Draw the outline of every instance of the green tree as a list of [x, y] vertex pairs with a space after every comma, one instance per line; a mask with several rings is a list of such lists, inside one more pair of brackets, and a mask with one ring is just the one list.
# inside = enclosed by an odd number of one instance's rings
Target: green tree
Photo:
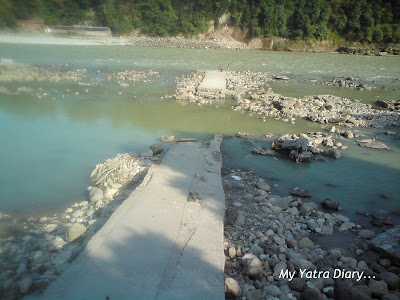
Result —
[[9, 27], [14, 27], [16, 24], [16, 20], [13, 14], [9, 13], [12, 11], [12, 4], [10, 0], [0, 0], [0, 28]]
[[376, 28], [373, 32], [372, 37], [373, 41], [376, 42], [381, 42], [383, 39], [383, 33], [381, 29], [380, 28]]

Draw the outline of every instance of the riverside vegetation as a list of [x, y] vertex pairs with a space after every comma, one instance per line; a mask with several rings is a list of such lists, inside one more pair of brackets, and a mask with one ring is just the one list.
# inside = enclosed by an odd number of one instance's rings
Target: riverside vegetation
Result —
[[150, 36], [175, 36], [180, 34], [191, 36], [206, 32], [209, 28], [210, 22], [214, 22], [214, 28], [228, 15], [228, 22], [243, 31], [245, 38], [260, 37], [279, 37], [304, 40], [312, 39], [321, 40], [382, 43], [383, 47], [386, 43], [400, 43], [400, 26], [397, 22], [400, 18], [400, 4], [397, 0], [383, 1], [364, 0], [360, 1], [337, 1], [315, 0], [311, 1], [297, 0], [256, 0], [246, 1], [208, 0], [204, 1], [148, 0], [129, 1], [123, 0], [98, 0], [94, 1], [80, 0], [37, 0], [28, 2], [23, 0], [2, 0], [0, 8], [0, 27], [15, 27], [18, 20], [35, 19], [42, 19], [45, 24], [63, 24], [68, 25], [81, 24], [110, 27], [115, 34], [125, 34], [137, 31]]

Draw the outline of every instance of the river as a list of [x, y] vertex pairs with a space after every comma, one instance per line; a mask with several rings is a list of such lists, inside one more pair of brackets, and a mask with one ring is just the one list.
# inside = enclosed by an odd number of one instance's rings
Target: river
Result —
[[[378, 99], [399, 99], [400, 58], [341, 55], [333, 53], [300, 53], [278, 52], [148, 48], [121, 46], [42, 45], [29, 45], [0, 43], [0, 58], [10, 59], [17, 63], [44, 66], [53, 65], [87, 69], [88, 81], [98, 85], [80, 86], [75, 82], [0, 82], [0, 88], [30, 87], [36, 92], [40, 88], [49, 95], [40, 99], [30, 94], [8, 95], [0, 93], [0, 212], [12, 214], [43, 214], [58, 210], [85, 198], [90, 174], [96, 165], [119, 153], [137, 152], [158, 141], [161, 135], [174, 135], [180, 137], [210, 138], [215, 132], [230, 136], [239, 131], [258, 136], [268, 133], [280, 134], [327, 130], [326, 126], [299, 119], [294, 125], [268, 118], [265, 123], [251, 115], [231, 111], [229, 100], [214, 107], [202, 107], [191, 104], [183, 105], [163, 96], [174, 94], [176, 77], [200, 69], [217, 69], [219, 65], [230, 65], [232, 70], [261, 71], [290, 76], [292, 81], [271, 84], [274, 91], [287, 96], [300, 96], [314, 94], [332, 94], [373, 103]], [[250, 150], [255, 145], [260, 145], [268, 141], [248, 141], [236, 138], [226, 139], [223, 144], [224, 164], [230, 167], [256, 171], [270, 182], [280, 185], [273, 191], [287, 196], [289, 187], [298, 186], [309, 189], [317, 202], [327, 197], [338, 199], [344, 209], [343, 214], [353, 216], [357, 210], [372, 212], [381, 207], [400, 214], [400, 132], [398, 128], [390, 128], [396, 132], [396, 136], [386, 136], [382, 130], [360, 128], [359, 132], [378, 138], [390, 147], [391, 151], [360, 148], [351, 140], [341, 141], [350, 148], [344, 151], [341, 159], [299, 164], [287, 160], [251, 155]], [[128, 69], [150, 69], [160, 72], [160, 77], [151, 77], [149, 82], [136, 83], [128, 87], [121, 87], [113, 80], [104, 80], [98, 72], [113, 72]], [[340, 77], [353, 76], [365, 84], [385, 89], [366, 91], [318, 85], [306, 80], [325, 80]]]

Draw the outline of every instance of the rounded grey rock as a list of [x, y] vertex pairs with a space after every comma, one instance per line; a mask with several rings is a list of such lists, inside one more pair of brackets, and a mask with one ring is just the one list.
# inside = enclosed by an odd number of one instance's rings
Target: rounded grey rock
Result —
[[162, 144], [158, 143], [156, 144], [154, 144], [150, 146], [150, 150], [152, 150], [154, 156], [155, 155], [161, 154], [164, 148], [164, 146]]
[[274, 296], [278, 296], [281, 295], [281, 291], [277, 286], [273, 285], [268, 285], [263, 287], [263, 290], [266, 294]]
[[235, 299], [241, 296], [241, 289], [238, 283], [235, 279], [228, 277], [226, 278], [225, 279], [225, 294], [226, 298], [231, 299]]
[[338, 210], [339, 206], [339, 202], [336, 200], [329, 198], [327, 198], [323, 200], [321, 204], [323, 207], [332, 210]]
[[71, 242], [78, 238], [84, 234], [86, 230], [86, 228], [84, 225], [76, 223], [76, 224], [71, 225], [68, 229], [65, 237], [66, 241]]
[[314, 243], [308, 238], [303, 238], [299, 241], [299, 245], [301, 248], [310, 249], [310, 250], [314, 249]]
[[371, 239], [375, 237], [375, 232], [371, 230], [367, 229], [362, 229], [364, 230], [359, 230], [361, 231], [357, 234], [361, 237], [367, 239]]
[[380, 297], [387, 293], [388, 293], [388, 287], [386, 283], [382, 280], [378, 281], [373, 279], [371, 279], [369, 283], [369, 288], [371, 289], [372, 293], [375, 297]]

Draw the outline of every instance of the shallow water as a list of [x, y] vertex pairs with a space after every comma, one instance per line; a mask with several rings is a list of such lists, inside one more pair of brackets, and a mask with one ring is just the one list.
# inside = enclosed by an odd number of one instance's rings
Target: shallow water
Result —
[[[1, 148], [0, 163], [2, 167], [0, 174], [0, 211], [32, 213], [61, 208], [84, 197], [90, 173], [96, 165], [119, 153], [138, 151], [158, 141], [161, 135], [168, 134], [183, 137], [209, 138], [215, 133], [231, 135], [239, 131], [248, 132], [256, 136], [271, 132], [276, 134], [293, 133], [324, 130], [324, 125], [298, 120], [294, 125], [270, 119], [265, 122], [249, 115], [229, 110], [229, 101], [218, 103], [219, 108], [198, 106], [190, 104], [184, 105], [162, 97], [173, 93], [175, 86], [174, 78], [197, 69], [215, 69], [220, 65], [230, 63], [232, 70], [264, 71], [290, 76], [294, 82], [272, 84], [274, 91], [290, 96], [327, 93], [359, 99], [371, 104], [378, 96], [382, 99], [398, 98], [400, 81], [394, 80], [400, 76], [400, 60], [396, 57], [366, 57], [338, 55], [255, 51], [237, 51], [173, 49], [102, 46], [18, 45], [0, 44], [0, 55], [20, 63], [39, 65], [65, 65], [87, 69], [88, 81], [103, 85], [83, 87], [71, 82], [46, 83], [30, 82], [0, 84], [9, 88], [26, 86], [36, 90], [40, 87], [50, 95], [43, 99], [38, 99], [31, 94], [21, 95], [0, 95], [0, 128]], [[365, 149], [357, 146], [351, 141], [343, 141], [350, 149], [343, 152], [343, 159], [307, 164], [295, 164], [291, 161], [261, 156], [254, 156], [249, 152], [254, 143], [235, 138], [225, 140], [223, 145], [224, 163], [229, 166], [254, 170], [280, 186], [274, 191], [286, 195], [289, 187], [300, 186], [311, 190], [316, 201], [329, 196], [340, 201], [348, 215], [358, 210], [372, 211], [380, 207], [400, 212], [400, 161], [399, 130], [395, 128], [397, 135], [389, 137], [379, 130], [359, 129], [368, 135], [377, 136], [391, 147], [393, 151], [384, 151]], [[114, 81], [108, 81], [98, 75], [97, 71], [105, 72], [132, 69], [152, 69], [160, 72], [160, 76], [146, 83], [137, 83], [127, 88], [122, 88]], [[385, 86], [387, 90], [361, 92], [349, 89], [313, 85], [309, 82], [299, 83], [301, 79], [330, 79], [341, 76], [352, 76], [360, 79], [365, 84], [378, 87]]]

